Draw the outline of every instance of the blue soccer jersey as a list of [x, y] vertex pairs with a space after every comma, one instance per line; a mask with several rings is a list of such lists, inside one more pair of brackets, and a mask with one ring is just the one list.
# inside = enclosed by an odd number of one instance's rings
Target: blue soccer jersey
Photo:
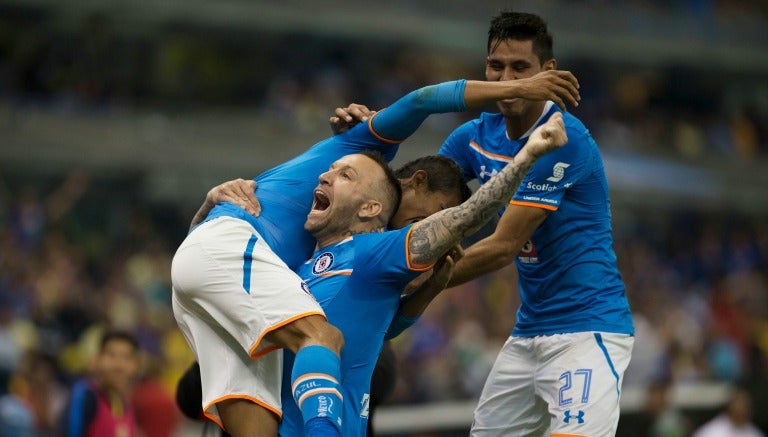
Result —
[[[510, 203], [543, 208], [552, 211], [523, 247], [516, 260], [518, 270], [521, 302], [513, 335], [526, 337], [587, 331], [598, 331], [633, 334], [633, 325], [623, 283], [617, 267], [613, 245], [608, 187], [599, 150], [588, 130], [578, 119], [568, 113], [563, 113], [569, 143], [538, 160], [527, 174]], [[477, 178], [482, 184], [502, 169], [523, 147], [533, 129], [547, 120], [552, 113], [559, 110], [552, 102], [548, 102], [541, 118], [520, 140], [510, 140], [507, 136], [503, 115], [486, 113], [456, 129], [438, 152], [457, 161], [468, 179]]]
[[[398, 309], [400, 294], [407, 284], [426, 269], [408, 265], [407, 240], [411, 226], [403, 229], [381, 233], [360, 234], [319, 250], [297, 271], [323, 308], [330, 323], [340, 329], [344, 335], [345, 345], [341, 354], [342, 393], [343, 397], [342, 436], [365, 436], [368, 417], [368, 406], [371, 378], [389, 326]], [[294, 354], [286, 351], [282, 386], [283, 419], [280, 425], [280, 436], [302, 436], [303, 420], [300, 411], [292, 400], [290, 376]]]
[[206, 220], [222, 216], [229, 216], [248, 221], [266, 241], [269, 247], [293, 270], [307, 260], [315, 245], [315, 239], [302, 228], [313, 203], [313, 192], [318, 183], [318, 176], [327, 170], [332, 163], [343, 156], [368, 150], [379, 150], [389, 162], [394, 158], [399, 143], [411, 135], [431, 113], [465, 111], [464, 96], [465, 80], [460, 80], [422, 88], [406, 95], [385, 110], [379, 112], [366, 123], [359, 124], [345, 133], [334, 136], [318, 143], [297, 157], [263, 173], [255, 179], [257, 183], [257, 196], [262, 207], [262, 213], [257, 219], [235, 204], [223, 203], [218, 205], [207, 215]]

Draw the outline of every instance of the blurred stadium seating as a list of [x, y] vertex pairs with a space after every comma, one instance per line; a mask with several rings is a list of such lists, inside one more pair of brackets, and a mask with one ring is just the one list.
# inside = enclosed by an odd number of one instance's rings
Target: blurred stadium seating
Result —
[[[112, 324], [138, 332], [158, 378], [170, 392], [191, 356], [175, 327], [169, 306], [169, 262], [195, 210], [212, 184], [236, 177], [250, 178], [330, 134], [326, 121], [334, 108], [355, 100], [378, 109], [406, 91], [428, 83], [459, 78], [482, 78], [487, 19], [499, 9], [499, 2], [446, 0], [374, 2], [225, 1], [79, 0], [5, 0], [0, 3], [0, 347], [0, 373], [5, 381], [24, 379], [26, 358], [34, 351], [53, 357], [60, 373], [50, 390], [60, 393], [85, 367], [97, 330]], [[712, 415], [732, 384], [746, 384], [754, 397], [756, 412], [768, 411], [768, 83], [768, 9], [762, 1], [560, 1], [514, 3], [518, 9], [540, 13], [550, 21], [560, 68], [572, 70], [581, 81], [582, 105], [573, 110], [593, 132], [604, 154], [612, 194], [616, 250], [638, 325], [636, 350], [625, 381], [626, 402], [620, 435], [643, 435], [645, 387], [660, 380], [670, 381], [674, 403], [694, 426]], [[513, 267], [445, 293], [413, 328], [395, 343], [401, 370], [391, 409], [382, 411], [377, 423], [393, 435], [406, 435], [404, 415], [418, 403], [421, 418], [435, 412], [447, 422], [436, 435], [460, 435], [497, 350], [510, 331], [517, 302]], [[433, 116], [403, 147], [396, 163], [435, 151], [449, 130], [473, 114]], [[768, 416], [756, 413], [755, 421], [766, 430]]]

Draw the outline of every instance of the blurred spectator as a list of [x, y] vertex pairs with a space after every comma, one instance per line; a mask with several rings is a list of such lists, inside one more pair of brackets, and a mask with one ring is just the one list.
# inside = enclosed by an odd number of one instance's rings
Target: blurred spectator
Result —
[[723, 412], [704, 424], [693, 433], [693, 437], [765, 437], [765, 434], [756, 427], [752, 422], [752, 402], [750, 394], [745, 389], [736, 389], [731, 395], [724, 412]]
[[[141, 346], [157, 359], [155, 370], [139, 387], [137, 410], [154, 401], [163, 406], [192, 357], [170, 314], [169, 262], [188, 220], [182, 204], [154, 204], [143, 190], [143, 174], [75, 171], [61, 175], [14, 170], [4, 161], [0, 173], [0, 325], [0, 420], [15, 437], [50, 427], [46, 418], [60, 409], [60, 389], [89, 369], [86, 360], [105, 325], [134, 331]], [[222, 105], [257, 107], [275, 134], [327, 132], [325, 121], [333, 107], [353, 100], [379, 108], [419, 84], [460, 77], [481, 78], [475, 60], [397, 42], [257, 31], [243, 35], [179, 25], [161, 28], [150, 38], [124, 35], [110, 16], [92, 15], [67, 32], [49, 21], [50, 15], [0, 3], [0, 130], [37, 121], [25, 113], [31, 105], [45, 112], [84, 112], [98, 121], [120, 108], [135, 110]], [[633, 360], [625, 375], [625, 387], [651, 385], [658, 412], [662, 390], [655, 382], [747, 381], [755, 384], [768, 379], [768, 218], [764, 211], [686, 210], [676, 204], [673, 208], [615, 208], [614, 232], [618, 260], [635, 316], [637, 333]], [[562, 57], [561, 68], [577, 68], [584, 100], [576, 110], [605, 150], [671, 156], [690, 161], [727, 165], [768, 159], [768, 85], [763, 74], [720, 69], [717, 65], [624, 64], [610, 59], [577, 61]], [[490, 363], [515, 322], [509, 316], [518, 305], [514, 267], [445, 292], [416, 325], [395, 342], [398, 377], [392, 402], [409, 403], [476, 398]], [[663, 31], [728, 43], [734, 25], [753, 23], [741, 29], [764, 42], [768, 11], [759, 1], [618, 2], [591, 0], [579, 9], [592, 13], [619, 7], [633, 12], [632, 30], [656, 38]], [[449, 0], [429, 3], [486, 22], [484, 7], [467, 8], [464, 2]], [[455, 126], [460, 119], [440, 116], [428, 121], [427, 130]], [[688, 27], [662, 29], [660, 24], [682, 19]], [[174, 429], [170, 413], [166, 429]]]
[[647, 387], [643, 413], [645, 419], [643, 422], [647, 428], [644, 432], [640, 432], [636, 435], [642, 435], [648, 437], [684, 437], [689, 435], [689, 423], [680, 410], [673, 405], [670, 398], [670, 380], [666, 379], [658, 379], [652, 383]]
[[181, 418], [179, 410], [173, 398], [163, 385], [159, 378], [160, 364], [156, 358], [145, 354], [144, 359], [145, 366], [143, 378], [139, 381], [132, 393], [131, 399], [135, 412], [138, 430], [140, 430], [142, 437], [170, 437], [174, 436]]
[[68, 394], [68, 390], [62, 382], [60, 373], [54, 358], [43, 353], [37, 352], [30, 352], [24, 358], [11, 381], [9, 388], [23, 403], [32, 414], [34, 431], [40, 435], [55, 435], [59, 427], [59, 422]]
[[106, 331], [102, 338], [89, 375], [75, 382], [62, 421], [61, 433], [67, 437], [95, 437], [109, 435], [129, 437], [138, 436], [138, 432], [135, 411], [130, 398], [139, 369], [139, 346], [134, 336], [124, 331]]

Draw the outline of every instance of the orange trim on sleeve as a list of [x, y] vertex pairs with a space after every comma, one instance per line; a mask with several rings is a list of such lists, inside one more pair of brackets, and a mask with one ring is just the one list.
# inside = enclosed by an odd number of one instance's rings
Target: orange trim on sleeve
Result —
[[408, 232], [405, 241], [405, 248], [406, 260], [407, 266], [409, 270], [418, 271], [426, 271], [430, 269], [434, 266], [434, 263], [430, 264], [427, 266], [417, 266], [411, 263], [410, 258], [409, 247], [409, 243], [413, 227], [412, 225]]
[[551, 434], [550, 437], [589, 437], [584, 435], [568, 434]]
[[374, 129], [372, 125], [372, 122], [375, 117], [380, 111], [375, 114], [369, 118], [368, 123], [368, 127], [370, 132], [374, 137], [383, 142], [393, 144], [399, 144], [403, 142], [405, 140], [394, 140], [385, 138], [378, 134]]
[[204, 416], [218, 425], [222, 430], [226, 431], [220, 417], [207, 411], [220, 402], [231, 399], [241, 399], [249, 401], [271, 412], [277, 416], [279, 421], [282, 419], [282, 414], [280, 410], [272, 406], [249, 395], [234, 394], [224, 396], [213, 401], [206, 405], [203, 411]]
[[550, 205], [533, 202], [525, 202], [521, 201], [511, 200], [508, 204], [524, 206], [535, 207], [552, 211], [555, 211], [559, 208], [556, 206]]
[[297, 315], [281, 322], [266, 329], [264, 331], [250, 349], [249, 354], [252, 360], [263, 356], [272, 351], [279, 349], [281, 347], [275, 346], [270, 346], [261, 351], [256, 352], [261, 342], [266, 335], [271, 332], [299, 319], [314, 315], [318, 315], [327, 320], [325, 313], [314, 311]]

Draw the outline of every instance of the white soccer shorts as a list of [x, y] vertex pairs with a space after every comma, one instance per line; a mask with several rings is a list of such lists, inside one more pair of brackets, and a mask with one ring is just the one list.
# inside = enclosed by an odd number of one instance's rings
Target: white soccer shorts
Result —
[[629, 362], [634, 342], [634, 336], [624, 334], [589, 332], [541, 336], [530, 338], [510, 337], [503, 346], [489, 375], [474, 413], [471, 437], [502, 436], [537, 436], [602, 437], [615, 435], [619, 418], [619, 403], [623, 376]]
[[216, 404], [225, 399], [240, 398], [249, 400], [281, 416], [280, 392], [282, 369], [282, 351], [271, 352], [278, 348], [263, 338], [267, 333], [298, 319], [311, 315], [324, 315], [321, 307], [311, 295], [302, 280], [279, 259], [250, 224], [237, 218], [221, 217], [202, 224], [189, 234], [175, 254], [172, 265], [173, 296], [172, 301], [175, 319], [200, 364], [203, 394], [203, 408], [206, 415], [222, 426]]

